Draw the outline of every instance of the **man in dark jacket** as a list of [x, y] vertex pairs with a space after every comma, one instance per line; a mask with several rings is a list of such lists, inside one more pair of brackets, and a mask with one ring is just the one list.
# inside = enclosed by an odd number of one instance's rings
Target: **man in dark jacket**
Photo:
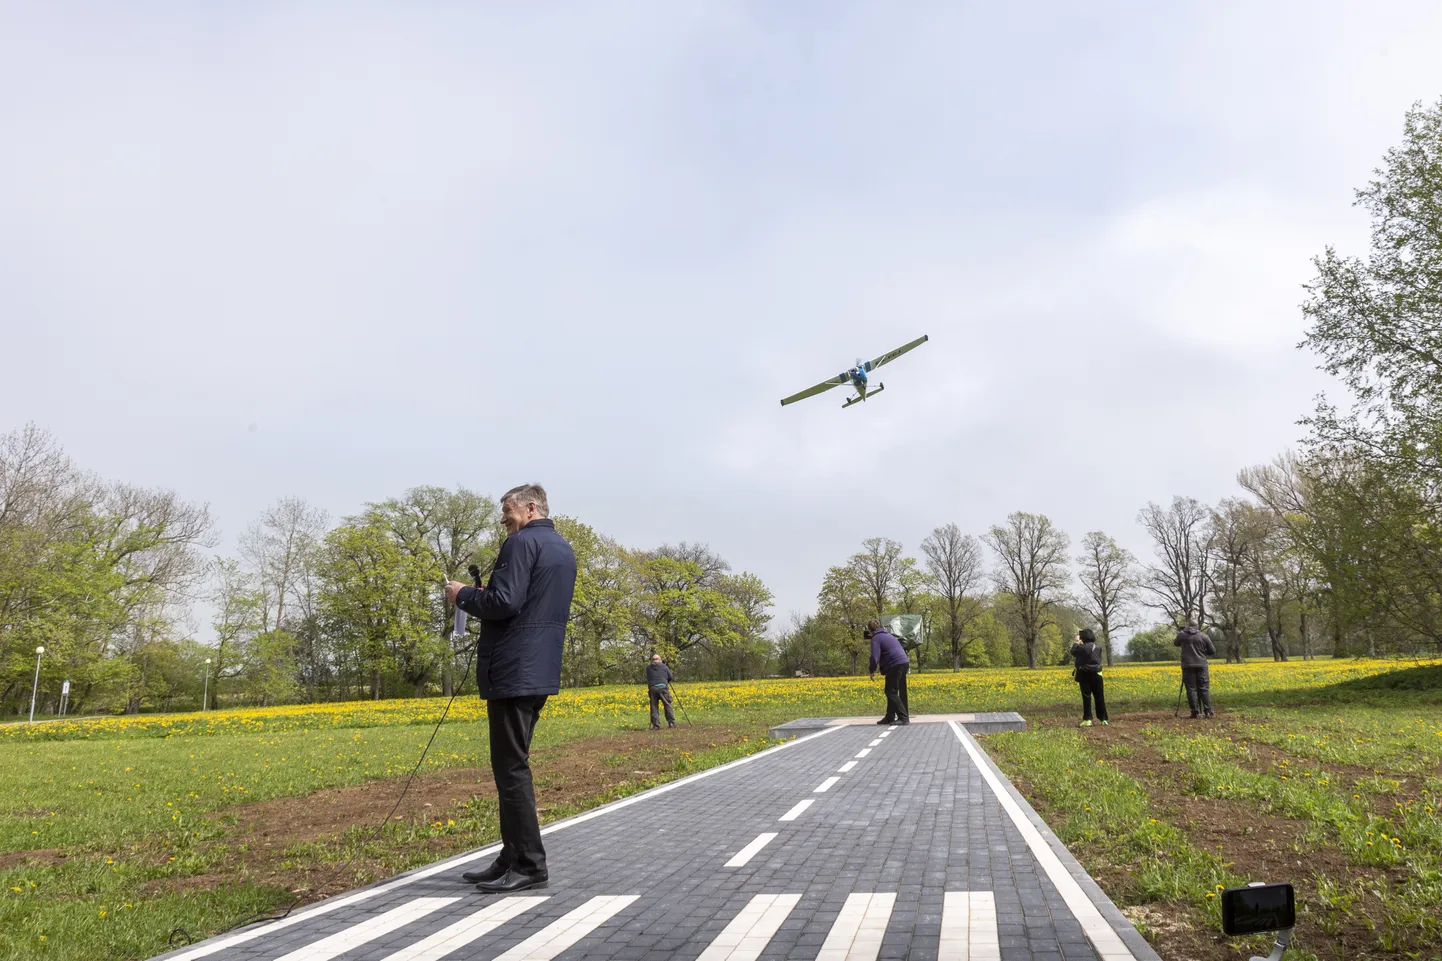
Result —
[[1201, 714], [1208, 718], [1213, 716], [1209, 687], [1209, 671], [1207, 658], [1216, 655], [1216, 650], [1209, 636], [1198, 628], [1195, 620], [1189, 619], [1185, 627], [1174, 639], [1174, 646], [1180, 647], [1183, 682], [1186, 690], [1192, 719], [1199, 718], [1199, 707]]
[[670, 690], [670, 683], [673, 679], [672, 672], [658, 653], [652, 656], [651, 662], [647, 665], [646, 672], [650, 703], [650, 721], [652, 730], [660, 730], [660, 717], [658, 705], [663, 703], [668, 727], [676, 727]]
[[548, 879], [529, 762], [529, 750], [537, 719], [549, 695], [559, 692], [563, 644], [577, 573], [575, 554], [549, 518], [546, 492], [538, 485], [527, 485], [509, 490], [502, 498], [502, 521], [510, 534], [502, 545], [488, 584], [480, 589], [449, 581], [446, 598], [482, 622], [477, 651], [477, 687], [487, 706], [492, 771], [497, 791], [502, 851], [490, 868], [462, 875], [485, 893], [508, 893], [545, 885]]
[[887, 705], [886, 715], [878, 724], [909, 724], [909, 704], [906, 681], [909, 664], [909, 657], [895, 636], [884, 630], [879, 620], [871, 619], [863, 635], [871, 640], [871, 653], [869, 663], [869, 674], [873, 681], [878, 667], [884, 674]]

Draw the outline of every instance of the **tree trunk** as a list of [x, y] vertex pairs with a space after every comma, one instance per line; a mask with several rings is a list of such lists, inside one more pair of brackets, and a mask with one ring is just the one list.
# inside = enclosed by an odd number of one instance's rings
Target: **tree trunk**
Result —
[[373, 668], [371, 673], [370, 684], [370, 692], [372, 700], [379, 700], [381, 695], [381, 673], [379, 668]]

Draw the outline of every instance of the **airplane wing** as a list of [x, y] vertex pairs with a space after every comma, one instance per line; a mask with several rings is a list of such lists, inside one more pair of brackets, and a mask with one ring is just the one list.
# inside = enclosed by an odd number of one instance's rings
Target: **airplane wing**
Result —
[[780, 403], [784, 406], [815, 395], [848, 382], [849, 378], [846, 372], [824, 381], [814, 386], [783, 399]]
[[928, 334], [923, 336], [903, 346], [886, 353], [866, 364], [864, 369], [868, 372], [885, 364], [929, 340]]

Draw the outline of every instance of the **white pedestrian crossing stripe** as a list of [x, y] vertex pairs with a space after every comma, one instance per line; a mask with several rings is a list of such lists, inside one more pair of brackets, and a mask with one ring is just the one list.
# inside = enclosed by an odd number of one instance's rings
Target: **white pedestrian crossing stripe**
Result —
[[755, 961], [798, 902], [801, 895], [793, 894], [756, 895], [702, 953], [696, 961]]
[[328, 961], [402, 927], [460, 899], [455, 897], [416, 899], [284, 955], [276, 961]]
[[[995, 901], [991, 890], [945, 893], [937, 961], [1001, 961]], [[442, 961], [450, 957], [480, 959], [487, 954], [464, 951], [472, 943], [549, 900], [545, 895], [504, 898], [385, 956], [381, 961]], [[896, 900], [895, 892], [849, 894], [816, 956], [816, 961], [876, 961]], [[702, 952], [697, 961], [756, 961], [800, 902], [801, 894], [764, 894], [754, 896]], [[594, 897], [496, 957], [492, 961], [551, 961], [639, 899], [636, 895]], [[453, 897], [418, 898], [287, 954], [276, 961], [331, 961], [461, 900]], [[775, 835], [763, 835], [742, 852], [748, 859]]]
[[599, 896], [593, 898], [497, 957], [495, 961], [549, 961], [599, 927], [620, 911], [638, 899], [633, 896]]
[[386, 957], [383, 961], [438, 961], [458, 951], [508, 921], [548, 900], [545, 896], [508, 897], [491, 905]]
[[967, 892], [947, 892], [944, 896], [943, 914], [938, 961], [999, 961], [1000, 954], [996, 912], [993, 891], [971, 891]]
[[832, 926], [815, 961], [873, 961], [877, 958], [896, 897], [896, 893], [878, 893], [866, 894], [856, 893], [848, 896], [844, 906]]

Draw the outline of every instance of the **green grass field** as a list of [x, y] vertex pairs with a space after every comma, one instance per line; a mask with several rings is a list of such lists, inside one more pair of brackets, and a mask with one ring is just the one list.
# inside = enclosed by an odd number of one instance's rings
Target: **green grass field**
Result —
[[[1373, 661], [1317, 661], [1214, 668], [1213, 685], [1222, 717], [1205, 729], [1170, 720], [1178, 680], [1175, 666], [1126, 666], [1106, 672], [1114, 726], [1078, 732], [1073, 726], [1075, 686], [1064, 669], [914, 674], [910, 692], [914, 713], [1017, 708], [1033, 719], [1030, 733], [987, 738], [985, 745], [1119, 904], [1126, 905], [1166, 957], [1236, 957], [1213, 940], [1216, 886], [1267, 873], [1297, 883], [1304, 916], [1295, 957], [1429, 957], [1427, 944], [1442, 940], [1442, 825], [1432, 801], [1442, 786], [1442, 668]], [[0, 959], [145, 958], [166, 949], [177, 927], [197, 939], [298, 897], [302, 902], [486, 843], [497, 837], [482, 709], [472, 697], [457, 701], [399, 818], [374, 837], [445, 703], [439, 700], [372, 702], [0, 726]], [[645, 731], [644, 693], [636, 686], [565, 691], [549, 704], [535, 741], [539, 802], [550, 820], [767, 746], [765, 727], [798, 717], [872, 713], [879, 707], [879, 682], [848, 678], [681, 685], [678, 695], [695, 726], [657, 738]]]

